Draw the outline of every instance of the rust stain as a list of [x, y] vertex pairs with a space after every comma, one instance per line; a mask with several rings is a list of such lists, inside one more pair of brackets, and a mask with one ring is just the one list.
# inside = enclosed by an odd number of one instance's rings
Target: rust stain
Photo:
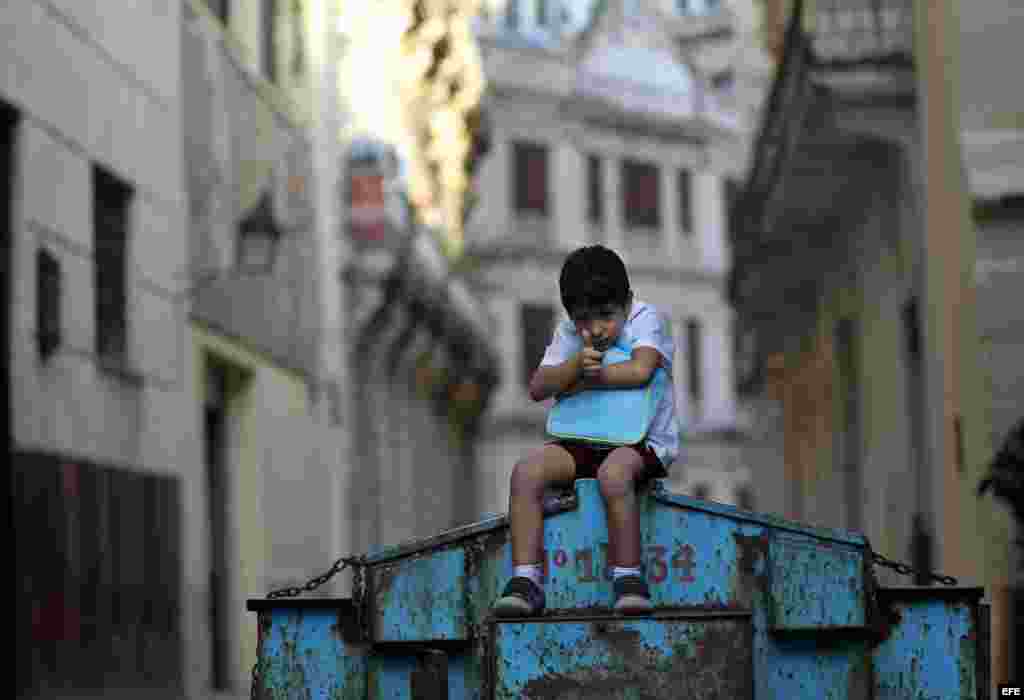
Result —
[[[737, 554], [737, 572], [732, 584], [732, 601], [739, 607], [749, 608], [753, 607], [755, 594], [767, 595], [769, 591], [767, 564], [769, 552], [769, 538], [767, 532], [756, 535], [747, 535], [737, 532], [732, 534], [736, 544]], [[756, 565], [759, 560], [764, 562], [762, 572], [758, 574]]]
[[[523, 684], [521, 697], [536, 700], [552, 700], [556, 698], [620, 699], [625, 697], [652, 700], [674, 697], [728, 698], [749, 696], [751, 687], [751, 666], [749, 637], [746, 625], [718, 624], [667, 628], [666, 648], [653, 647], [644, 643], [640, 632], [623, 627], [621, 622], [612, 621], [591, 624], [591, 633], [569, 648], [568, 653], [552, 654], [551, 645], [538, 656], [539, 666], [552, 670]], [[607, 662], [595, 663], [595, 648], [608, 654]]]

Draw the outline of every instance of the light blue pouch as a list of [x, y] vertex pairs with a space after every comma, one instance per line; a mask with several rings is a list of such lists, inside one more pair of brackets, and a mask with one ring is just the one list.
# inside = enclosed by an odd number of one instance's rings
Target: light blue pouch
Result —
[[[547, 421], [547, 433], [555, 438], [576, 440], [611, 446], [638, 444], [648, 433], [658, 405], [669, 384], [669, 378], [664, 368], [659, 366], [648, 383], [641, 387], [621, 389], [597, 389], [584, 391], [558, 400], [549, 411]], [[631, 350], [620, 344], [621, 338], [617, 343], [605, 351], [602, 364], [606, 366], [631, 359]]]

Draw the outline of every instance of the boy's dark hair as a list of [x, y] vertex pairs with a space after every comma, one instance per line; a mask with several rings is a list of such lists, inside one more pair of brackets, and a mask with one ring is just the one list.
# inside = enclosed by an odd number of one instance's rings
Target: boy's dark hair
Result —
[[559, 283], [562, 302], [570, 318], [578, 311], [611, 305], [625, 306], [630, 298], [630, 285], [625, 265], [619, 256], [613, 251], [601, 245], [580, 247], [568, 255], [562, 267]]

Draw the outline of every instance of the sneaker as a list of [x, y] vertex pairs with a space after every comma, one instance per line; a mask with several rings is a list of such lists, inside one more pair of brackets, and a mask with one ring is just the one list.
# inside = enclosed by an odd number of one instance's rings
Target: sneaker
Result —
[[527, 577], [513, 577], [508, 582], [501, 597], [493, 605], [493, 613], [499, 617], [521, 617], [538, 615], [545, 608], [545, 594], [542, 588]]
[[614, 611], [627, 614], [636, 614], [650, 611], [652, 607], [648, 587], [645, 581], [642, 577], [634, 575], [629, 575], [616, 578], [613, 585], [616, 599]]

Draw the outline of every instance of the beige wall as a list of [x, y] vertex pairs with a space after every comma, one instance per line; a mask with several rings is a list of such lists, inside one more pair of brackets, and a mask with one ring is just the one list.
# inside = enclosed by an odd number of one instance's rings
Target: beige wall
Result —
[[[300, 584], [329, 567], [345, 545], [333, 527], [336, 489], [343, 488], [339, 432], [319, 423], [310, 412], [310, 397], [304, 376], [275, 366], [267, 357], [198, 324], [192, 324], [194, 384], [200, 407], [205, 396], [207, 367], [211, 358], [233, 369], [229, 400], [227, 549], [229, 565], [233, 578], [228, 607], [231, 634], [238, 635], [228, 644], [233, 654], [232, 674], [239, 688], [247, 687], [250, 671], [256, 659], [256, 616], [245, 611], [245, 599], [262, 596], [275, 587]], [[188, 523], [194, 550], [208, 555], [205, 518], [193, 517]], [[193, 664], [205, 664], [204, 650], [190, 649]], [[205, 506], [206, 492], [195, 491], [191, 502]], [[205, 589], [206, 583], [201, 577], [193, 584]], [[337, 580], [322, 592], [336, 590]]]

